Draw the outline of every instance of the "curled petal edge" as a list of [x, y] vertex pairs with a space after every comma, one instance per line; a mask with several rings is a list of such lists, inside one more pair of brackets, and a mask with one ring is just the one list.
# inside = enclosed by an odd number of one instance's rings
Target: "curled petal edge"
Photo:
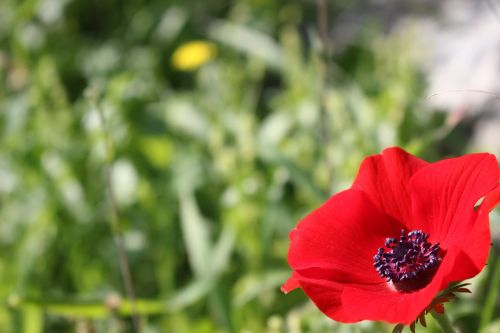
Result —
[[287, 280], [280, 288], [283, 293], [287, 294], [292, 291], [298, 288], [301, 288], [300, 284], [296, 277], [296, 273], [293, 273], [291, 277], [287, 279]]

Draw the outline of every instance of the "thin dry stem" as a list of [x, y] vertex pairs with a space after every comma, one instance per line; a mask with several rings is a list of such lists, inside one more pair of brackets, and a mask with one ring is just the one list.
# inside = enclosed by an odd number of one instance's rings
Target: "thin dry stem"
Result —
[[93, 101], [94, 106], [99, 115], [106, 145], [106, 152], [107, 156], [105, 162], [104, 168], [106, 188], [108, 193], [108, 197], [112, 212], [112, 218], [110, 222], [111, 229], [117, 250], [120, 272], [128, 299], [130, 300], [133, 324], [136, 333], [141, 333], [141, 322], [137, 306], [134, 286], [129, 263], [125, 247], [121, 225], [120, 213], [114, 193], [111, 177], [112, 145], [111, 141], [109, 138], [106, 119], [102, 110], [96, 101]]
[[426, 99], [430, 99], [437, 96], [444, 94], [455, 93], [474, 93], [487, 95], [496, 99], [500, 100], [500, 96], [492, 92], [483, 90], [475, 89], [457, 89], [455, 90], [449, 90], [439, 91], [432, 94], [427, 97], [426, 98]]

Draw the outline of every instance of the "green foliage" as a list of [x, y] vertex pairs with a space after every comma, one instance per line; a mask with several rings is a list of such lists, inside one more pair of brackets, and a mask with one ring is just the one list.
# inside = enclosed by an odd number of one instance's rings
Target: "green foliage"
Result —
[[[349, 185], [362, 158], [391, 145], [400, 145], [425, 156], [436, 157], [443, 130], [442, 116], [424, 109], [423, 80], [417, 69], [414, 51], [405, 42], [413, 33], [405, 30], [386, 37], [368, 28], [347, 48], [325, 56], [316, 29], [315, 4], [283, 1], [167, 1], [3, 0], [0, 4], [0, 246], [0, 297], [5, 303], [0, 309], [0, 332], [132, 332], [131, 317], [134, 308], [124, 291], [112, 226], [112, 215], [104, 174], [107, 158], [112, 162], [111, 180], [121, 216], [121, 225], [144, 332], [389, 332], [391, 328], [380, 324], [341, 325], [327, 319], [298, 291], [285, 296], [278, 289], [290, 273], [286, 263], [288, 233], [299, 219], [333, 193]], [[476, 296], [458, 312], [457, 323], [489, 332], [498, 327], [498, 286], [488, 297], [481, 315], [483, 300]], [[217, 56], [190, 73], [177, 70], [169, 59], [178, 46], [199, 39], [216, 44]], [[494, 274], [489, 268], [479, 277], [479, 295], [499, 283], [498, 263]], [[107, 129], [104, 134], [99, 112], [106, 117]], [[430, 319], [429, 332], [437, 332]], [[348, 3], [335, 5], [334, 12]]]

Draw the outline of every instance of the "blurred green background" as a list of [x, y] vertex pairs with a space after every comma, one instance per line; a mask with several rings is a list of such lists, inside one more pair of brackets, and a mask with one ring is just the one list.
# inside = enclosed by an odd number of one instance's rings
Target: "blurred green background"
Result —
[[[324, 317], [299, 290], [284, 296], [279, 289], [290, 273], [286, 260], [289, 232], [299, 220], [333, 193], [349, 186], [363, 157], [397, 144], [426, 159], [433, 160], [470, 151], [468, 121], [450, 121], [450, 115], [431, 109], [426, 102], [426, 80], [420, 66], [417, 33], [410, 28], [387, 29], [376, 15], [363, 22], [347, 41], [339, 42], [329, 34], [336, 21], [347, 10], [362, 9], [366, 1], [204, 0], [0, 0], [0, 329], [0, 333], [134, 332], [131, 313], [139, 312], [142, 333], [165, 332], [391, 332], [392, 326], [368, 322], [343, 326]], [[454, 322], [465, 332], [500, 332], [499, 298], [500, 254], [498, 247], [491, 252], [490, 264], [472, 283], [473, 294], [447, 306]], [[119, 262], [119, 239], [123, 240], [137, 301], [135, 308], [127, 297]], [[116, 228], [106, 169], [120, 215], [120, 226]], [[439, 332], [429, 317], [429, 327], [418, 332]], [[406, 4], [406, 10], [425, 11], [421, 6]], [[493, 217], [494, 230], [498, 230], [498, 216]]]

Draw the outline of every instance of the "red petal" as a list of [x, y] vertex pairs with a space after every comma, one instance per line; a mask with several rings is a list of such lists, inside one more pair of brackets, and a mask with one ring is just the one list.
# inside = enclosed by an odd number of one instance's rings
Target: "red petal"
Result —
[[[373, 257], [376, 253], [378, 248], [384, 244], [385, 238], [398, 236], [401, 228], [396, 222], [392, 223], [375, 207], [363, 192], [352, 190], [347, 190], [333, 196], [319, 208], [302, 220], [290, 234], [291, 242], [288, 258], [291, 267], [302, 276], [326, 279], [333, 281], [341, 282], [380, 283], [381, 279], [373, 266]], [[300, 278], [299, 283], [304, 287]]]
[[459, 253], [461, 259], [457, 263], [457, 267], [452, 272], [454, 273], [448, 278], [454, 281], [459, 281], [471, 278], [476, 275], [482, 270], [488, 259], [488, 255], [491, 245], [491, 241], [489, 213], [500, 201], [500, 186], [497, 186], [494, 190], [487, 194], [483, 202], [479, 208], [478, 218], [475, 222], [471, 232], [468, 234], [467, 238], [463, 243], [458, 245], [462, 249]]
[[352, 186], [352, 189], [357, 189], [365, 192], [380, 210], [403, 224], [411, 223], [411, 210], [409, 184], [410, 178], [420, 169], [429, 164], [399, 148], [398, 147], [385, 149], [380, 155], [376, 155], [366, 158], [361, 165], [359, 172]]
[[385, 289], [386, 283], [377, 273], [373, 266], [373, 256], [384, 241], [386, 237], [397, 236], [402, 228], [395, 222], [391, 224], [387, 217], [379, 211], [363, 192], [352, 190], [347, 190], [332, 197], [322, 206], [304, 219], [291, 234], [291, 243], [289, 255], [289, 263], [295, 271], [293, 278], [297, 280], [304, 291], [322, 311], [333, 319], [344, 322], [355, 322], [366, 318], [358, 317], [355, 311], [346, 311], [342, 304], [342, 289], [347, 286], [355, 286], [361, 288], [371, 288], [378, 286]]
[[453, 244], [464, 244], [473, 227], [479, 213], [474, 210], [474, 206], [478, 200], [490, 192], [498, 185], [499, 177], [497, 161], [493, 155], [487, 154], [472, 154], [457, 158], [439, 161], [419, 170], [413, 177], [411, 181], [412, 209], [415, 221], [417, 227], [430, 234], [430, 239], [441, 243], [442, 247], [446, 249]]
[[297, 288], [300, 288], [300, 284], [296, 277], [297, 277], [295, 271], [290, 278], [284, 283], [280, 290], [286, 294], [292, 291]]
[[354, 322], [360, 320], [352, 320], [352, 314], [344, 312], [341, 300], [343, 284], [328, 280], [316, 279], [304, 277], [297, 273], [297, 278], [301, 281], [301, 285], [304, 291], [320, 310], [332, 319], [343, 322]]
[[456, 276], [453, 278], [457, 281], [466, 279], [474, 276], [482, 270], [486, 263], [491, 244], [491, 237], [489, 223], [489, 214], [500, 201], [500, 186], [497, 186], [495, 189], [486, 195], [485, 199], [479, 209], [478, 217], [471, 232], [465, 242], [461, 244], [463, 255], [467, 255], [473, 265], [469, 270], [470, 271], [462, 276]]
[[448, 275], [455, 264], [454, 258], [446, 256], [429, 285], [417, 291], [406, 293], [399, 292], [391, 288], [389, 284], [382, 284], [374, 286], [360, 286], [353, 285], [346, 287], [343, 291], [341, 300], [342, 302], [343, 311], [352, 315], [353, 321], [366, 320], [385, 321], [393, 323], [403, 323], [408, 325], [415, 321], [422, 312], [432, 301], [436, 296], [439, 291], [446, 287], [444, 279]]
[[[362, 320], [381, 320], [389, 322], [412, 324], [442, 289], [447, 287], [449, 282], [460, 280], [473, 276], [482, 269], [487, 258], [490, 240], [488, 213], [500, 200], [498, 165], [493, 155], [477, 154], [442, 161], [429, 165], [397, 148], [385, 150], [383, 154], [368, 158], [363, 162], [353, 188], [332, 197], [322, 206], [302, 220], [290, 234], [291, 242], [288, 259], [295, 272], [282, 288], [286, 293], [300, 286], [316, 305], [332, 319], [343, 322], [356, 322]], [[419, 229], [431, 234], [431, 242], [440, 241], [446, 253], [438, 270], [429, 285], [411, 293], [402, 293], [392, 289], [375, 271], [372, 258], [378, 247], [383, 245], [385, 238], [398, 236], [404, 222], [408, 230]], [[474, 211], [474, 206], [479, 199], [486, 195], [485, 199], [478, 211]]]
[[492, 210], [493, 210], [498, 203], [500, 203], [500, 185], [498, 185], [495, 189], [487, 194], [484, 201], [483, 202], [480, 207], [480, 211], [485, 212], [483, 213], [487, 214]]
[[479, 209], [478, 216], [470, 233], [468, 233], [465, 241], [457, 245], [458, 249], [458, 258], [456, 266], [447, 278], [451, 281], [461, 281], [475, 276], [483, 269], [486, 263], [491, 245], [491, 237], [489, 223], [489, 213], [500, 201], [500, 186], [497, 186], [494, 190], [487, 194]]

